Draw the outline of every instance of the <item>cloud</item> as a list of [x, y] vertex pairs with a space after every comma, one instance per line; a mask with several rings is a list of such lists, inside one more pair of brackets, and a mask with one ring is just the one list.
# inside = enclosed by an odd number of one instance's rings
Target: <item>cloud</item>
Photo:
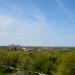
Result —
[[[9, 14], [10, 17], [9, 18], [5, 18], [5, 19], [8, 24], [5, 24], [5, 25], [10, 27], [6, 28], [7, 31], [22, 32], [23, 32], [27, 33], [25, 32], [29, 33], [27, 32], [31, 33], [32, 32], [33, 33], [38, 32], [44, 30], [42, 31], [50, 29], [46, 26], [48, 26], [48, 24], [46, 20], [46, 15], [37, 7], [33, 5], [32, 4], [30, 8], [30, 6], [26, 8], [27, 7], [23, 6], [27, 9], [21, 9], [21, 6], [19, 9], [17, 5], [16, 7], [17, 11], [16, 9], [15, 14], [13, 12], [15, 11], [13, 10], [10, 11], [13, 13], [13, 16]], [[22, 14], [18, 14], [21, 12], [22, 12]], [[16, 15], [17, 14], [19, 15]]]
[[9, 17], [5, 16], [0, 16], [0, 30], [2, 28], [6, 28], [12, 21]]
[[[46, 20], [46, 16], [45, 15], [40, 9], [36, 8], [34, 10], [33, 8], [30, 12], [29, 10], [28, 12], [29, 15], [28, 16], [25, 16], [27, 14], [25, 13], [24, 18], [20, 18], [14, 15], [15, 16], [10, 15], [10, 17], [6, 16], [1, 17], [3, 18], [2, 22], [3, 21], [1, 25], [2, 25], [3, 30], [0, 30], [0, 36], [3, 41], [3, 38], [6, 43], [9, 43], [7, 42], [13, 43], [14, 42], [24, 44], [26, 43], [26, 45], [45, 45], [49, 43], [45, 41], [48, 41], [49, 37], [49, 33], [50, 35], [53, 28], [52, 27], [52, 23], [48, 23]], [[30, 16], [31, 16], [33, 17], [29, 17], [30, 14]], [[21, 41], [22, 42], [19, 41], [20, 39]], [[50, 29], [49, 27], [50, 24]], [[32, 13], [33, 12], [35, 13]]]
[[[32, 8], [29, 8], [28, 13], [23, 13], [25, 14], [24, 17], [24, 18], [17, 17], [14, 13], [13, 17], [12, 15], [8, 15], [6, 14], [5, 16], [5, 14], [2, 16], [0, 16], [0, 28], [4, 30], [0, 30], [0, 32], [3, 32], [1, 33], [0, 34], [1, 36], [2, 34], [5, 35], [3, 34], [10, 35], [14, 35], [12, 34], [17, 35], [22, 35], [20, 34], [27, 35], [31, 35], [32, 36], [37, 35], [41, 35], [43, 31], [44, 34], [46, 30], [47, 32], [49, 30], [48, 25], [48, 23], [46, 21], [46, 17], [44, 13], [42, 12], [41, 11], [41, 10], [35, 7], [35, 9], [32, 5]], [[18, 14], [20, 12], [20, 8], [16, 13]], [[15, 11], [10, 11], [13, 12]], [[23, 11], [22, 9], [21, 11]], [[30, 16], [32, 17], [29, 17]]]
[[0, 37], [8, 35], [8, 33], [4, 32], [0, 32]]
[[61, 0], [56, 0], [58, 4], [63, 10], [63, 11], [67, 17], [69, 21], [73, 24], [75, 24], [75, 20], [74, 22], [75, 18], [74, 20], [75, 15], [69, 10], [67, 9]]
[[[3, 9], [3, 8], [2, 6], [3, 11], [2, 10], [3, 14], [2, 15], [4, 16], [0, 16], [0, 23], [1, 21], [0, 26], [0, 38], [1, 36], [0, 40], [3, 40], [4, 43], [9, 43], [7, 42], [13, 43], [17, 43], [17, 44], [19, 43], [27, 45], [61, 45], [61, 41], [63, 40], [63, 36], [61, 39], [60, 34], [63, 33], [61, 29], [60, 28], [60, 31], [58, 27], [57, 29], [54, 23], [50, 21], [50, 22], [47, 21], [47, 17], [44, 12], [41, 11], [38, 7], [33, 4], [33, 5], [28, 6], [30, 5], [20, 7], [20, 9], [17, 5], [16, 8], [10, 6], [10, 9], [5, 8], [6, 10]], [[8, 14], [5, 13], [7, 12]]]

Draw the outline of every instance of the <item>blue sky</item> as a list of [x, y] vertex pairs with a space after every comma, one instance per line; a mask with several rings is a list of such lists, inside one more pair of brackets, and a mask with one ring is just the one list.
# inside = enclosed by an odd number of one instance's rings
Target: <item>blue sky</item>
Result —
[[75, 46], [75, 0], [0, 0], [0, 45], [6, 45], [14, 43], [15, 44], [37, 46]]

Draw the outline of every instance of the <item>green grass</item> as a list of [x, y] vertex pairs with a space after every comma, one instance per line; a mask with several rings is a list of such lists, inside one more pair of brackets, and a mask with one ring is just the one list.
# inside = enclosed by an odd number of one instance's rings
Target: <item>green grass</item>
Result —
[[1, 72], [0, 71], [0, 75], [7, 75], [5, 73]]

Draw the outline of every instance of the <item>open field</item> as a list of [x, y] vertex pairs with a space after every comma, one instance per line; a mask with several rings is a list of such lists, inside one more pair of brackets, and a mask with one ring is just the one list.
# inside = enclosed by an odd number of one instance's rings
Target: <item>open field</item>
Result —
[[[44, 74], [49, 75], [75, 75], [75, 52], [74, 48], [72, 51], [72, 49], [67, 51], [58, 50], [50, 51], [31, 51], [33, 52], [29, 51], [31, 52], [18, 50], [16, 51], [12, 51], [5, 49], [0, 49], [0, 75], [40, 75]], [[40, 74], [41, 73], [43, 74]]]

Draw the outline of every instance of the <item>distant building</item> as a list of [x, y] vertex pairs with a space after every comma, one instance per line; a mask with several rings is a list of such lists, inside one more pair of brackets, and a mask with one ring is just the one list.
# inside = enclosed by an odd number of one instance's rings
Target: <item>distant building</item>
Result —
[[23, 50], [21, 51], [29, 51], [24, 47], [20, 48]]
[[10, 46], [9, 44], [9, 49], [15, 51], [22, 48], [21, 47], [20, 45], [11, 44]]

